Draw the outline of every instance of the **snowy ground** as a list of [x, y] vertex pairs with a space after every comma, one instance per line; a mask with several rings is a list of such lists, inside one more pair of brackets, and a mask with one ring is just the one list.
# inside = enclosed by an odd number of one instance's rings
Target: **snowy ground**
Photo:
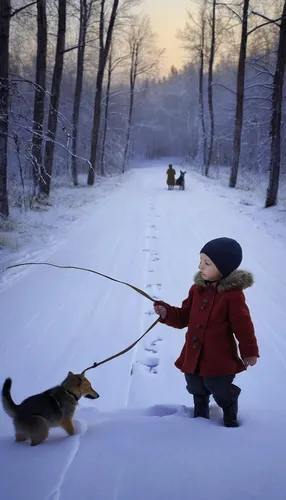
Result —
[[211, 189], [213, 195], [224, 198], [240, 213], [252, 220], [255, 226], [273, 237], [274, 239], [286, 241], [286, 173], [281, 172], [280, 177], [280, 184], [278, 196], [278, 205], [267, 209], [264, 208], [266, 195], [269, 179], [269, 172], [252, 174], [247, 171], [243, 171], [239, 172], [237, 185], [235, 189], [230, 190], [228, 186], [229, 182], [230, 168], [223, 166], [215, 166], [210, 169], [210, 177], [207, 178], [201, 175], [200, 170], [197, 166], [191, 165], [192, 174], [207, 190]]
[[[166, 191], [165, 164], [161, 168], [158, 164], [151, 168], [142, 168], [129, 173], [124, 182], [109, 181], [96, 190], [94, 203], [90, 201], [79, 219], [64, 230], [51, 231], [51, 241], [46, 241], [45, 248], [25, 246], [11, 257], [4, 251], [1, 267], [14, 260], [46, 260], [57, 264], [89, 267], [144, 288], [151, 295], [178, 305], [185, 298], [197, 267], [199, 250], [206, 240], [223, 235], [237, 238], [243, 246], [245, 255], [243, 266], [255, 273], [256, 285], [246, 293], [255, 324], [261, 355], [258, 365], [236, 378], [243, 390], [240, 400], [240, 429], [222, 428], [220, 411], [213, 405], [212, 420], [190, 419], [192, 402], [185, 389], [184, 376], [172, 365], [182, 346], [185, 333], [159, 325], [131, 352], [88, 373], [91, 382], [101, 397], [95, 401], [82, 400], [76, 415], [77, 436], [68, 437], [60, 430], [54, 430], [43, 445], [31, 449], [27, 443], [14, 444], [11, 420], [0, 410], [0, 497], [4, 500], [23, 498], [31, 500], [147, 500], [173, 500], [181, 496], [196, 500], [216, 499], [225, 500], [284, 500], [286, 495], [285, 475], [286, 445], [285, 420], [286, 398], [284, 383], [286, 371], [285, 308], [286, 289], [285, 260], [285, 239], [273, 237], [265, 228], [240, 212], [237, 205], [218, 193], [218, 187], [201, 181], [197, 175], [186, 174], [187, 191]], [[152, 303], [123, 286], [84, 272], [36, 266], [4, 272], [1, 276], [0, 300], [1, 330], [1, 380], [10, 375], [13, 380], [12, 394], [16, 402], [60, 382], [69, 370], [77, 371], [120, 350], [129, 344], [153, 322]]]
[[19, 195], [19, 188], [14, 187], [9, 197], [10, 207], [10, 216], [8, 222], [0, 221], [0, 262], [2, 266], [14, 262], [36, 258], [38, 254], [47, 255], [64, 242], [63, 235], [76, 223], [90, 216], [93, 209], [105, 199], [111, 191], [123, 182], [123, 178], [117, 175], [107, 178], [96, 177], [94, 186], [89, 188], [86, 184], [86, 176], [79, 175], [79, 187], [67, 186], [67, 179], [60, 179], [51, 192], [49, 207], [41, 206], [41, 210], [26, 210], [17, 203]]

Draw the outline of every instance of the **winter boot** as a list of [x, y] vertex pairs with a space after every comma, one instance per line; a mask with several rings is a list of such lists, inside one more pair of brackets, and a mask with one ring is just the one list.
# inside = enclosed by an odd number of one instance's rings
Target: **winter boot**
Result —
[[209, 397], [208, 395], [204, 396], [200, 396], [194, 395], [194, 418], [201, 417], [208, 419], [210, 418], [209, 407]]
[[231, 403], [228, 407], [224, 407], [223, 410], [223, 416], [224, 426], [230, 428], [239, 427], [239, 424], [237, 420], [238, 406], [238, 405], [237, 401]]

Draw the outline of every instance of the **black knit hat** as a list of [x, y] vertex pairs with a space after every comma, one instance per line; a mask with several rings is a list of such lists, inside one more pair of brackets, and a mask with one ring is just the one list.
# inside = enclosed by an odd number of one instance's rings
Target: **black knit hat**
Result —
[[230, 238], [224, 237], [220, 237], [212, 240], [205, 244], [200, 253], [203, 253], [209, 257], [221, 273], [223, 277], [227, 276], [233, 271], [238, 268], [241, 263], [242, 259], [242, 249], [240, 245], [236, 240]]

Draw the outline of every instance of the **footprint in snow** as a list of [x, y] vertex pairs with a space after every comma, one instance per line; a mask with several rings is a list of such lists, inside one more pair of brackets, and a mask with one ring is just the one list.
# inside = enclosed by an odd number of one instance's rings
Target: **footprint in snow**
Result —
[[155, 347], [158, 341], [158, 339], [154, 339], [151, 343], [150, 345], [154, 347]]
[[146, 366], [149, 370], [150, 372], [157, 373], [156, 367], [158, 366], [160, 361], [159, 358], [156, 353], [151, 353], [151, 351], [149, 351], [149, 354], [145, 356], [145, 358], [142, 362], [142, 364]]
[[[133, 364], [131, 368], [130, 375], [131, 376], [134, 374], [136, 369], [136, 365], [142, 367], [144, 371], [145, 372], [149, 374], [151, 373], [153, 374], [157, 374], [157, 369], [155, 368], [159, 365], [159, 361], [156, 354], [152, 352], [152, 360], [151, 357], [151, 353], [150, 351], [150, 356], [145, 359], [144, 361], [137, 361]], [[156, 355], [156, 360], [155, 358]]]
[[154, 257], [150, 260], [152, 260], [152, 262], [156, 262], [160, 260], [158, 257]]
[[147, 345], [145, 347], [145, 351], [148, 352], [152, 352], [153, 354], [157, 354], [157, 342], [162, 341], [162, 338], [160, 337], [158, 337], [152, 341]]
[[150, 310], [146, 312], [145, 311], [145, 315], [151, 316], [152, 315], [156, 314], [155, 311], [151, 310]]
[[145, 351], [148, 352], [152, 352], [153, 354], [157, 354], [157, 350], [153, 347], [145, 347]]
[[145, 410], [145, 414], [146, 416], [155, 417], [166, 417], [174, 415], [181, 416], [189, 416], [189, 413], [187, 408], [183, 405], [179, 406], [156, 405], [151, 407], [150, 407]]
[[153, 287], [157, 289], [157, 290], [161, 290], [162, 286], [162, 284], [161, 283], [158, 283], [154, 284], [147, 284], [146, 287], [148, 289], [152, 289]]

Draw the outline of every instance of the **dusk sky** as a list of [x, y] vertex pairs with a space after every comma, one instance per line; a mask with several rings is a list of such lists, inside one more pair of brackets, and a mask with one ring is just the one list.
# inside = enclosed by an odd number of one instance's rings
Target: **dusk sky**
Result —
[[193, 0], [143, 0], [140, 10], [149, 15], [151, 20], [153, 30], [158, 36], [158, 44], [160, 48], [165, 48], [166, 52], [164, 57], [164, 61], [161, 65], [161, 73], [163, 74], [167, 73], [172, 64], [179, 68], [183, 65], [184, 52], [180, 47], [180, 41], [176, 39], [177, 30], [183, 28], [187, 19], [187, 10], [196, 10], [198, 4]]

